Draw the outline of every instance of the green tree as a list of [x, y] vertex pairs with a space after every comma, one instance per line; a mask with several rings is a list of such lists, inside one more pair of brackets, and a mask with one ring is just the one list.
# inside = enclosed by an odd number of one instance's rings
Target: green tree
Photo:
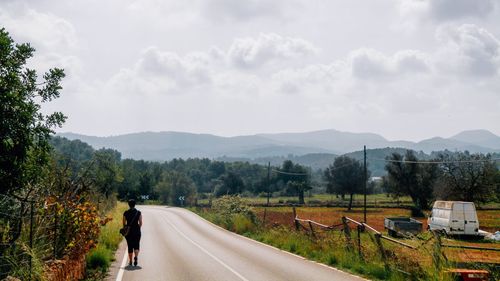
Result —
[[104, 195], [107, 200], [110, 196], [117, 191], [118, 184], [123, 180], [120, 168], [119, 163], [121, 159], [121, 153], [115, 150], [103, 148], [99, 150], [95, 151], [93, 159], [94, 181], [95, 186], [98, 192]]
[[[357, 159], [346, 156], [340, 156], [335, 159], [335, 162], [326, 169], [324, 175], [327, 182], [327, 192], [341, 195], [348, 194], [350, 195], [348, 210], [352, 209], [353, 194], [363, 193], [365, 184], [365, 179], [364, 168]], [[369, 176], [369, 171], [367, 171], [367, 179]]]
[[471, 154], [468, 152], [458, 152], [454, 153], [444, 153], [439, 156], [444, 163], [441, 164], [442, 174], [442, 180], [444, 184], [444, 192], [440, 193], [443, 199], [468, 201], [473, 202], [487, 202], [495, 197], [495, 191], [498, 187], [498, 182], [497, 178], [498, 170], [494, 161], [491, 161], [491, 155], [475, 154]]
[[63, 69], [54, 68], [44, 74], [42, 82], [38, 81], [36, 71], [25, 67], [26, 61], [33, 56], [35, 50], [28, 44], [15, 44], [3, 27], [0, 31], [0, 159], [0, 194], [8, 193], [12, 195], [22, 192], [28, 185], [33, 186], [39, 181], [42, 174], [40, 170], [47, 165], [50, 148], [48, 141], [54, 127], [61, 126], [64, 122], [66, 117], [58, 111], [47, 116], [40, 112], [41, 105], [37, 102], [48, 102], [59, 97], [61, 88], [60, 82], [64, 75]]
[[433, 195], [434, 186], [439, 175], [439, 169], [437, 164], [433, 163], [429, 163], [421, 164], [412, 150], [407, 150], [405, 156], [398, 153], [393, 153], [392, 156], [388, 157], [385, 168], [388, 174], [387, 177], [388, 182], [387, 186], [395, 193], [400, 195], [402, 194], [410, 196], [417, 210], [414, 214], [421, 214], [421, 210], [430, 208], [428, 207]]
[[287, 193], [292, 193], [298, 196], [299, 204], [304, 204], [304, 193], [312, 188], [310, 184], [310, 175], [305, 167], [298, 164], [294, 164], [291, 160], [287, 160], [283, 162], [282, 167], [278, 171], [278, 180], [280, 181], [285, 185]]
[[230, 195], [237, 194], [241, 193], [245, 185], [240, 175], [233, 172], [228, 172], [220, 177], [220, 181], [216, 188], [215, 192], [217, 197], [224, 195]]
[[[196, 200], [196, 189], [193, 181], [187, 176], [183, 173], [178, 172], [174, 171], [170, 171], [164, 173], [160, 182], [156, 186], [157, 191], [160, 195], [161, 200], [165, 203], [166, 197], [170, 197], [169, 198], [168, 202], [175, 206], [181, 206], [182, 204], [189, 205], [193, 205]], [[179, 200], [180, 196], [184, 198], [184, 201]]]

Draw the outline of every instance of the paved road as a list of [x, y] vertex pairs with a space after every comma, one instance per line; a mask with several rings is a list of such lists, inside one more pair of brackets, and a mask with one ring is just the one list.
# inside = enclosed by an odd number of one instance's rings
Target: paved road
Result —
[[335, 280], [358, 281], [362, 279], [332, 268], [308, 261], [299, 257], [224, 230], [206, 221], [195, 214], [185, 209], [149, 206], [139, 207], [143, 214], [143, 234], [141, 242], [141, 253], [139, 257], [139, 268], [129, 268], [124, 266], [125, 262], [124, 257], [125, 251], [123, 244], [120, 249], [118, 263], [110, 280], [125, 281], [184, 280], [236, 280], [240, 281], [253, 280]]

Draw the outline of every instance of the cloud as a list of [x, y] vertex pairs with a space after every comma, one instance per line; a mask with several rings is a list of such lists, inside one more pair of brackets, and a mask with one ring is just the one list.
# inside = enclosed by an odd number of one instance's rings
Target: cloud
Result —
[[423, 26], [427, 26], [430, 23], [437, 23], [437, 24], [449, 22], [462, 23], [464, 19], [468, 19], [483, 20], [491, 15], [499, 7], [497, 0], [400, 0], [399, 9], [401, 22], [396, 27], [396, 29], [400, 29], [413, 31]]
[[210, 91], [224, 94], [230, 92], [235, 95], [252, 92], [257, 93], [257, 86], [260, 80], [257, 68], [266, 65], [284, 63], [316, 53], [317, 49], [311, 43], [299, 38], [284, 37], [276, 34], [260, 34], [257, 38], [236, 38], [226, 52], [215, 45], [205, 52], [191, 52], [182, 56], [174, 52], [163, 51], [156, 47], [149, 47], [144, 50], [134, 66], [120, 70], [111, 80], [108, 86], [111, 91], [115, 86], [120, 92], [178, 94], [199, 91]]
[[402, 0], [400, 3], [400, 12], [405, 16], [416, 16], [422, 18], [428, 18], [437, 21], [446, 21], [469, 17], [485, 17], [492, 13], [496, 7], [495, 0]]
[[440, 68], [450, 72], [461, 74], [465, 76], [493, 76], [497, 74], [500, 68], [500, 41], [492, 34], [485, 29], [472, 24], [466, 24], [459, 26], [444, 26], [438, 29], [436, 36], [443, 45], [435, 57], [436, 62]]
[[42, 13], [30, 8], [23, 4], [12, 3], [8, 5], [9, 9], [0, 9], [0, 21], [5, 28], [16, 38], [16, 41], [25, 42], [29, 42], [38, 50], [43, 52], [48, 51], [63, 51], [69, 49], [74, 49], [78, 45], [78, 41], [75, 29], [71, 23], [64, 19], [49, 13]]
[[212, 82], [211, 71], [209, 67], [212, 62], [212, 58], [210, 54], [202, 53], [191, 53], [185, 56], [181, 56], [172, 52], [162, 52], [156, 47], [149, 47], [142, 51], [141, 56], [133, 67], [120, 70], [111, 80], [108, 84], [108, 89], [112, 91], [129, 92], [137, 94], [153, 94], [157, 93], [168, 94], [175, 94], [194, 89], [198, 89]]
[[273, 33], [265, 34], [262, 33], [256, 38], [249, 37], [236, 39], [232, 44], [228, 51], [228, 59], [230, 63], [238, 67], [256, 67], [271, 63], [276, 61], [303, 57], [317, 53], [318, 49], [314, 45], [307, 41], [299, 38], [285, 37]]
[[11, 2], [2, 3], [4, 7], [0, 9], [0, 21], [9, 33], [16, 43], [28, 43], [37, 50], [34, 55], [27, 63], [27, 67], [37, 70], [40, 78], [46, 71], [52, 68], [64, 68], [66, 76], [63, 82], [63, 86], [68, 85], [68, 89], [74, 89], [73, 85], [80, 84], [80, 76], [83, 71], [83, 63], [76, 53], [79, 42], [76, 31], [73, 25], [65, 19], [49, 13], [44, 13], [29, 7], [24, 2]]
[[349, 59], [353, 76], [362, 79], [378, 79], [396, 75], [426, 73], [429, 70], [427, 54], [414, 50], [408, 50], [400, 51], [391, 56], [387, 56], [380, 52], [372, 49], [362, 49], [351, 52]]
[[438, 20], [443, 20], [456, 19], [466, 17], [484, 17], [490, 14], [494, 10], [495, 6], [495, 0], [427, 0], [428, 10], [429, 15]]
[[437, 46], [434, 51], [425, 52], [417, 50], [401, 50], [389, 55], [378, 50], [364, 48], [353, 51], [347, 56], [330, 64], [313, 64], [305, 67], [284, 69], [272, 76], [274, 91], [297, 96], [306, 96], [317, 101], [309, 107], [313, 116], [337, 121], [343, 111], [347, 117], [359, 111], [368, 114], [415, 116], [422, 114], [431, 114], [435, 116], [446, 113], [452, 116], [460, 112], [471, 112], [487, 107], [491, 110], [500, 104], [493, 97], [498, 96], [500, 61], [500, 45], [498, 39], [485, 29], [474, 25], [449, 25], [436, 31]]
[[273, 1], [259, 0], [240, 0], [236, 1], [230, 0], [202, 0], [201, 13], [210, 19], [216, 21], [247, 21], [258, 18], [263, 18], [280, 19], [285, 17], [289, 11], [289, 7], [296, 5], [295, 1], [289, 0], [277, 0]]

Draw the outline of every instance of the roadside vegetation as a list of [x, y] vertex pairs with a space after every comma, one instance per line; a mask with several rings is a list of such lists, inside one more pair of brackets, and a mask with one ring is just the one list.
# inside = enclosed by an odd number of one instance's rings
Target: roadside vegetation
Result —
[[91, 250], [86, 257], [87, 269], [85, 280], [89, 281], [92, 280], [103, 280], [107, 273], [109, 267], [114, 260], [114, 255], [119, 245], [123, 238], [119, 233], [119, 230], [122, 226], [122, 218], [124, 211], [128, 208], [126, 203], [122, 202], [118, 202], [116, 206], [111, 211], [103, 222], [105, 224], [102, 228], [99, 236], [97, 246]]
[[[302, 218], [309, 219], [328, 225], [335, 225], [332, 231], [322, 231], [317, 228], [313, 235], [307, 229], [295, 230], [293, 220], [293, 214], [290, 207], [270, 208], [259, 207], [254, 209], [248, 205], [245, 200], [237, 196], [224, 196], [213, 201], [214, 208], [195, 208], [191, 209], [206, 219], [229, 230], [286, 251], [302, 256], [306, 258], [375, 280], [452, 280], [443, 272], [448, 268], [467, 263], [467, 267], [487, 269], [493, 273], [492, 280], [499, 277], [494, 265], [500, 263], [498, 252], [470, 251], [465, 251], [457, 249], [436, 250], [435, 239], [431, 233], [424, 232], [414, 239], [402, 239], [403, 242], [416, 246], [417, 250], [409, 249], [393, 243], [383, 242], [384, 259], [379, 248], [375, 242], [373, 235], [368, 232], [362, 232], [360, 239], [362, 247], [360, 256], [356, 243], [350, 245], [342, 231], [341, 216], [348, 216], [361, 221], [362, 212], [359, 208], [348, 211], [343, 208], [334, 208], [302, 207], [297, 209], [297, 215]], [[383, 232], [383, 220], [384, 216], [403, 215], [408, 215], [412, 210], [391, 208], [370, 210], [368, 214], [368, 224]], [[484, 241], [480, 242], [458, 241], [460, 245], [486, 245]], [[500, 243], [487, 242], [487, 246], [500, 248]], [[494, 220], [492, 227], [500, 227], [500, 222]], [[439, 258], [439, 266], [436, 266], [436, 258]], [[480, 219], [487, 215], [479, 213]], [[355, 233], [355, 228], [351, 231]]]
[[0, 280], [9, 276], [23, 280], [41, 280], [61, 278], [59, 267], [63, 266], [75, 276], [79, 275], [87, 253], [97, 245], [102, 225], [105, 221], [105, 216], [116, 204], [116, 185], [121, 179], [118, 164], [121, 155], [113, 150], [104, 149], [94, 150], [90, 146], [77, 141], [71, 142], [53, 137], [55, 128], [61, 127], [67, 118], [61, 111], [45, 115], [41, 110], [42, 104], [58, 99], [62, 91], [61, 82], [65, 75], [62, 69], [49, 69], [42, 77], [38, 77], [37, 72], [27, 67], [26, 63], [34, 54], [35, 50], [29, 43], [16, 44], [5, 29], [0, 28], [0, 228]]

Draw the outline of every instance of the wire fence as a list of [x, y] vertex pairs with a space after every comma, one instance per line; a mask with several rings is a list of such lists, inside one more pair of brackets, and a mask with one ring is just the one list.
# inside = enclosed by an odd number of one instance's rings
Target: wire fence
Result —
[[22, 270], [21, 275], [25, 276], [27, 280], [31, 280], [35, 262], [44, 262], [60, 258], [63, 253], [65, 247], [67, 238], [64, 232], [65, 224], [65, 219], [64, 215], [61, 211], [64, 207], [58, 203], [51, 203], [46, 201], [37, 201], [1, 194], [0, 195], [0, 279], [4, 278], [13, 270]]

